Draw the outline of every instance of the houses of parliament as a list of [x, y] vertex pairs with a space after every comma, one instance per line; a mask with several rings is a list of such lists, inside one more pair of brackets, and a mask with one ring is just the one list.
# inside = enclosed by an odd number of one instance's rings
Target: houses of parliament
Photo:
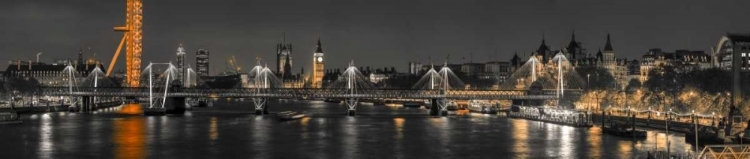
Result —
[[322, 84], [324, 65], [324, 54], [320, 38], [318, 39], [315, 51], [313, 53], [313, 71], [311, 76], [306, 75], [305, 71], [303, 66], [299, 72], [295, 74], [292, 70], [293, 66], [293, 48], [291, 43], [288, 43], [284, 40], [276, 46], [276, 70], [277, 76], [282, 80], [284, 88], [322, 88], [323, 84]]

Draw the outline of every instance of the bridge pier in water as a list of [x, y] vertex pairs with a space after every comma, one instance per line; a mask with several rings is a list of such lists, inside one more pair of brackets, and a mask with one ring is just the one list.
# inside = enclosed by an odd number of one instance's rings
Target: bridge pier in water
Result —
[[84, 96], [80, 98], [82, 99], [81, 104], [80, 111], [83, 112], [89, 112], [90, 110], [91, 104], [92, 106], [92, 100], [91, 102], [92, 98], [89, 96]]
[[184, 113], [186, 110], [186, 105], [185, 107], [186, 102], [186, 98], [184, 97], [171, 97], [166, 100], [170, 102], [168, 104], [169, 108], [167, 109], [166, 110], [166, 114], [184, 114]]
[[255, 113], [256, 115], [260, 115], [269, 114], [269, 111], [268, 106], [269, 108], [268, 98], [253, 98], [254, 108], [255, 106]]
[[[165, 100], [169, 103], [164, 104], [169, 108], [167, 108], [165, 113], [168, 114], [183, 114], [186, 110], [186, 98], [184, 97], [168, 97], [168, 100]], [[182, 83], [181, 81], [177, 80], [170, 85], [170, 88], [169, 88], [171, 92], [176, 92], [182, 89], [183, 88]]]
[[440, 109], [437, 102], [437, 99], [430, 99], [431, 106], [430, 107], [429, 114], [432, 116], [438, 116], [439, 110]]
[[350, 116], [356, 116], [356, 109], [358, 101], [357, 99], [353, 98], [348, 98], [350, 99], [346, 99], [345, 102], [347, 106], [348, 110], [347, 111], [347, 115]]
[[[448, 102], [445, 102], [445, 99], [430, 99], [431, 104], [429, 114], [432, 116], [447, 116], [448, 114], [448, 112], [446, 108]], [[440, 102], [444, 102], [446, 104], [442, 104], [441, 106]]]
[[348, 116], [356, 116], [356, 110], [348, 110], [347, 113]]

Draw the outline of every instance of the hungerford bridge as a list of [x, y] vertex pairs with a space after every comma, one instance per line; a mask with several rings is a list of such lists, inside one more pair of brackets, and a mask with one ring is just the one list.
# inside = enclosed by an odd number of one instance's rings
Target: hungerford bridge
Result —
[[[68, 97], [72, 99], [80, 99], [81, 110], [90, 110], [98, 97], [108, 97], [148, 98], [148, 104], [144, 113], [164, 114], [169, 112], [166, 107], [174, 107], [178, 113], [184, 112], [185, 98], [197, 99], [204, 98], [248, 98], [253, 100], [255, 107], [256, 114], [268, 114], [268, 100], [285, 98], [292, 99], [343, 99], [348, 109], [348, 115], [355, 115], [357, 104], [360, 99], [420, 99], [431, 100], [430, 115], [447, 115], [447, 108], [451, 100], [559, 100], [565, 92], [576, 94], [582, 93], [580, 88], [563, 89], [566, 82], [562, 80], [570, 71], [563, 72], [563, 62], [558, 62], [557, 69], [551, 69], [561, 73], [547, 83], [553, 83], [560, 84], [554, 89], [546, 89], [540, 88], [534, 91], [532, 82], [543, 79], [544, 75], [539, 68], [535, 58], [531, 57], [529, 61], [510, 78], [513, 82], [508, 82], [520, 89], [509, 89], [502, 87], [498, 90], [481, 90], [463, 89], [464, 85], [452, 71], [445, 65], [438, 71], [431, 69], [415, 85], [412, 89], [378, 89], [362, 75], [352, 63], [338, 79], [327, 87], [318, 89], [306, 88], [281, 88], [282, 82], [266, 67], [256, 66], [249, 73], [249, 88], [229, 88], [223, 89], [190, 87], [202, 82], [189, 67], [183, 77], [185, 81], [175, 80], [179, 75], [178, 70], [171, 63], [152, 63], [147, 66], [142, 77], [142, 87], [107, 87], [107, 83], [112, 83], [98, 67], [79, 83], [76, 79], [72, 65], [63, 70], [67, 77], [68, 87], [42, 87], [42, 95]], [[155, 74], [153, 67], [160, 66], [166, 66], [166, 71], [160, 74]], [[545, 82], [535, 82], [543, 86]], [[530, 72], [522, 70], [531, 68]]]

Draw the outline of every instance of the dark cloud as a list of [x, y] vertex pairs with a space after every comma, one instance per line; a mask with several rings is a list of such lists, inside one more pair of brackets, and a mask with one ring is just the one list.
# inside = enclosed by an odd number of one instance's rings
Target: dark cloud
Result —
[[[725, 32], [750, 32], [749, 9], [750, 1], [740, 0], [666, 0], [662, 1], [644, 0], [591, 0], [569, 1], [542, 0], [536, 1], [474, 1], [424, 0], [418, 1], [386, 0], [374, 1], [352, 0], [276, 0], [272, 1], [192, 0], [144, 0], [144, 61], [162, 62], [172, 60], [178, 43], [184, 43], [190, 55], [200, 48], [211, 50], [213, 67], [219, 71], [224, 68], [224, 61], [234, 54], [247, 69], [257, 55], [270, 65], [274, 63], [275, 44], [282, 41], [282, 33], [286, 33], [286, 40], [294, 45], [295, 72], [304, 66], [309, 71], [316, 38], [322, 37], [329, 68], [343, 67], [353, 59], [357, 65], [378, 67], [393, 66], [404, 69], [408, 60], [420, 60], [426, 63], [429, 56], [436, 63], [441, 63], [449, 53], [453, 61], [461, 61], [462, 57], [476, 61], [486, 61], [497, 50], [500, 60], [508, 60], [515, 51], [525, 55], [538, 46], [543, 33], [553, 49], [559, 49], [569, 42], [571, 31], [575, 30], [577, 39], [591, 52], [603, 46], [607, 33], [612, 34], [612, 41], [618, 57], [637, 58], [649, 48], [660, 47], [666, 50], [682, 49], [709, 50]], [[0, 60], [21, 59], [33, 59], [35, 52], [44, 52], [43, 60], [72, 58], [81, 46], [91, 46], [99, 59], [108, 63], [123, 33], [113, 32], [112, 27], [124, 24], [125, 0], [100, 1], [96, 0], [11, 0], [0, 7], [1, 28], [0, 37]], [[188, 62], [194, 63], [193, 55]]]

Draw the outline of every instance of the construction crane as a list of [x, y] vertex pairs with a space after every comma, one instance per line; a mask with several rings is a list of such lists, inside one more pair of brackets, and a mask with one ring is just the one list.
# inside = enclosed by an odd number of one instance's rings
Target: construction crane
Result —
[[142, 42], [142, 21], [143, 17], [142, 10], [143, 5], [141, 0], [126, 0], [126, 22], [125, 26], [119, 26], [114, 28], [115, 31], [124, 32], [124, 34], [112, 59], [107, 70], [106, 75], [107, 77], [111, 74], [113, 67], [116, 63], [118, 57], [124, 43], [126, 43], [126, 84], [131, 87], [138, 87], [139, 83], [141, 64]]
[[232, 55], [228, 61], [228, 66], [227, 70], [230, 71], [230, 70], [235, 72], [233, 73], [239, 74], [241, 71], [241, 67], [239, 66], [238, 65], [234, 55]]
[[38, 52], [36, 55], [36, 62], [39, 63], [39, 56], [44, 52]]

